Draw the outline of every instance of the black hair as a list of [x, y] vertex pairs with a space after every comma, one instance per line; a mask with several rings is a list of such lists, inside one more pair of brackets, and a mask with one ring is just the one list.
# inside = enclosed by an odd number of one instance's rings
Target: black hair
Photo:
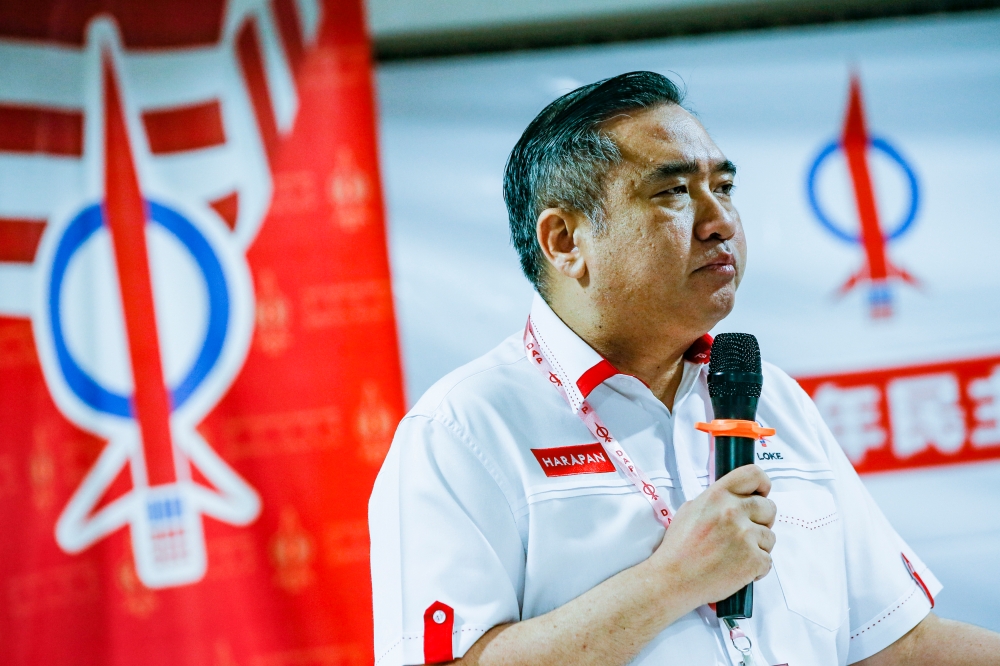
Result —
[[609, 78], [580, 87], [550, 103], [530, 123], [511, 152], [506, 165], [504, 177], [504, 197], [508, 211], [512, 244], [518, 253], [524, 275], [544, 297], [545, 259], [536, 237], [537, 216], [546, 208], [559, 207], [584, 213], [599, 234], [604, 229], [603, 182], [609, 168], [621, 161], [621, 154], [614, 142], [601, 128], [602, 124], [619, 113], [666, 104], [682, 104], [683, 94], [669, 78], [650, 71], [635, 71]]

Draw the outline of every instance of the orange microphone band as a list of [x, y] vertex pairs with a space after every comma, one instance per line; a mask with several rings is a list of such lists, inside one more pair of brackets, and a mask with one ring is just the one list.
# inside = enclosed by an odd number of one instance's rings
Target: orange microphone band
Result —
[[709, 423], [701, 422], [695, 424], [696, 429], [710, 434], [715, 437], [742, 437], [756, 440], [777, 434], [775, 429], [763, 427], [753, 421], [733, 419], [715, 419]]

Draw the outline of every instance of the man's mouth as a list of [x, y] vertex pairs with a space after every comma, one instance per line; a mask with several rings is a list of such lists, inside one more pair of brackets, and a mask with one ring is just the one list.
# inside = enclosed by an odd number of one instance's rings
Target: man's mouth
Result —
[[736, 263], [734, 255], [728, 253], [724, 253], [718, 255], [699, 268], [696, 272], [708, 272], [721, 275], [735, 276], [736, 270]]

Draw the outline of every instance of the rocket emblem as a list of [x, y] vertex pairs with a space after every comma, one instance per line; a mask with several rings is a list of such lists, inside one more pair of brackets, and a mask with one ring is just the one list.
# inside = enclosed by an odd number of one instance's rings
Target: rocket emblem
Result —
[[[823, 148], [811, 166], [807, 183], [807, 195], [813, 212], [824, 227], [840, 240], [861, 246], [864, 252], [860, 267], [839, 287], [838, 294], [843, 295], [861, 285], [867, 285], [869, 312], [873, 319], [890, 317], [893, 312], [893, 282], [903, 282], [917, 287], [918, 281], [910, 274], [891, 260], [888, 250], [890, 244], [908, 231], [916, 218], [919, 202], [919, 189], [915, 173], [897, 150], [884, 138], [872, 136], [869, 132], [864, 112], [860, 80], [856, 75], [851, 78], [847, 110], [841, 136]], [[838, 153], [842, 154], [848, 170], [859, 228], [856, 233], [844, 229], [821, 205], [817, 190], [818, 176], [831, 158]], [[883, 226], [878, 208], [870, 158], [872, 151], [880, 153], [901, 171], [909, 191], [909, 203], [900, 222], [888, 232]]]
[[[148, 589], [185, 585], [201, 580], [208, 565], [202, 520], [206, 516], [235, 526], [251, 523], [262, 510], [258, 493], [212, 449], [196, 428], [227, 391], [244, 364], [255, 323], [254, 288], [245, 254], [267, 212], [273, 186], [271, 163], [274, 138], [290, 131], [297, 109], [295, 82], [271, 2], [253, 0], [228, 5], [218, 44], [198, 49], [129, 50], [114, 18], [105, 14], [91, 19], [80, 50], [0, 41], [0, 58], [35, 72], [43, 62], [76, 73], [83, 84], [71, 98], [34, 78], [0, 90], [0, 117], [47, 117], [61, 130], [36, 152], [0, 140], [0, 177], [26, 181], [16, 192], [8, 191], [0, 223], [34, 234], [17, 257], [0, 256], [0, 275], [9, 287], [0, 298], [0, 315], [29, 317], [46, 384], [59, 410], [74, 424], [108, 441], [55, 522], [55, 540], [64, 551], [75, 554], [127, 525], [137, 579]], [[314, 0], [294, 3], [295, 34], [309, 47], [318, 35], [320, 5]], [[130, 492], [106, 502], [108, 488], [123, 472], [131, 480]]]

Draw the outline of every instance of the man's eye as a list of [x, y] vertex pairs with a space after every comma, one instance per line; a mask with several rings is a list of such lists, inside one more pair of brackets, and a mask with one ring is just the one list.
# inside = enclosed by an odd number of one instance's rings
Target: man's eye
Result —
[[679, 185], [672, 188], [666, 189], [660, 192], [657, 196], [674, 195], [678, 195], [687, 193], [687, 185]]
[[732, 183], [725, 183], [717, 187], [717, 191], [722, 194], [727, 196], [731, 195], [735, 188], [735, 185]]

